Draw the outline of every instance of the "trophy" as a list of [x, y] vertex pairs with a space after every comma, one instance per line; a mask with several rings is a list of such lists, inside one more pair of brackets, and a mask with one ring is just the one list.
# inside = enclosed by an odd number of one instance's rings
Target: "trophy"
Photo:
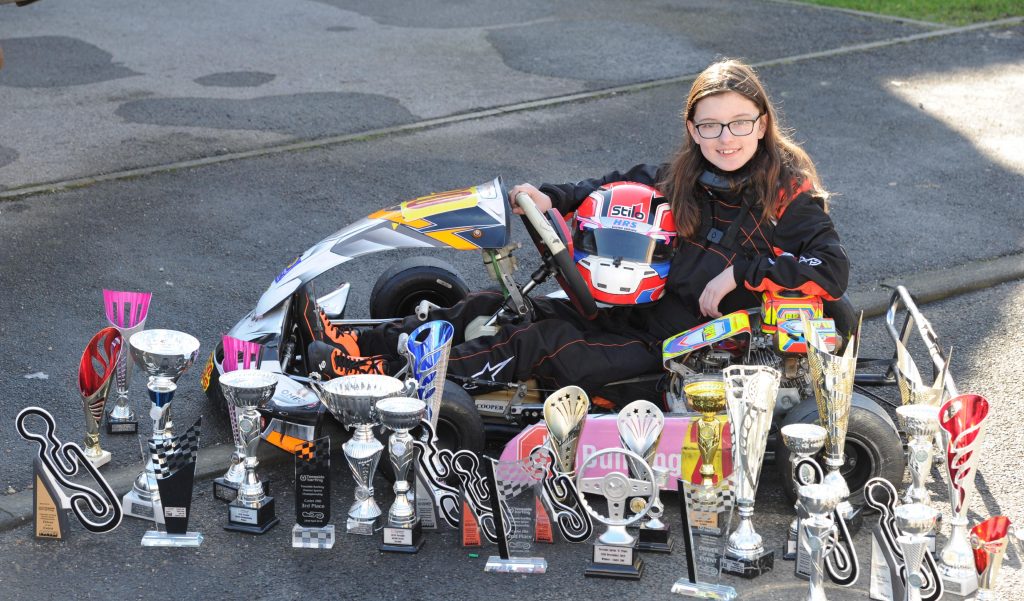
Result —
[[[934, 447], [933, 441], [939, 429], [938, 414], [938, 406], [919, 404], [917, 405], [905, 405], [897, 408], [896, 412], [899, 424], [908, 437], [908, 447], [907, 452], [911, 481], [903, 497], [903, 502], [907, 504], [918, 503], [928, 505], [931, 498], [925, 484], [931, 467]], [[934, 538], [932, 538], [932, 545], [930, 550], [934, 551]]]
[[689, 382], [684, 386], [684, 393], [691, 408], [703, 415], [697, 422], [698, 432], [698, 448], [701, 461], [700, 473], [702, 478], [701, 485], [709, 490], [713, 486], [715, 473], [714, 458], [721, 445], [721, 425], [715, 417], [726, 409], [725, 385], [721, 376], [701, 376], [700, 378]]
[[[190, 368], [198, 356], [199, 340], [185, 333], [171, 330], [157, 330], [139, 331], [128, 340], [133, 361], [149, 376], [147, 387], [151, 402], [150, 418], [154, 421], [152, 438], [158, 442], [164, 438], [173, 436], [170, 414], [170, 405], [177, 387], [176, 381]], [[160, 506], [160, 499], [155, 480], [155, 467], [150, 455], [143, 471], [136, 477], [132, 489], [122, 499], [124, 515], [163, 523], [164, 516]]]
[[[642, 519], [653, 505], [657, 492], [654, 473], [641, 457], [629, 450], [618, 448], [607, 448], [590, 455], [579, 468], [576, 478], [577, 487], [583, 507], [594, 519], [608, 527], [593, 546], [593, 561], [585, 572], [585, 576], [639, 580], [643, 571], [643, 561], [635, 552], [636, 539], [625, 528]], [[598, 459], [609, 455], [622, 457], [641, 471], [642, 478], [633, 478], [620, 472], [610, 472], [600, 477], [587, 477], [587, 468], [598, 464]], [[607, 502], [607, 516], [597, 512], [584, 497], [586, 493], [603, 496]], [[627, 502], [634, 497], [640, 497], [643, 503]], [[632, 516], [626, 517], [627, 508], [632, 511], [638, 510]]]
[[149, 439], [148, 445], [155, 472], [155, 478], [162, 509], [162, 520], [154, 519], [155, 529], [146, 532], [141, 542], [142, 546], [175, 547], [197, 547], [203, 542], [202, 533], [187, 531], [193, 490], [201, 422], [201, 418], [182, 435]]
[[[231, 459], [231, 465], [223, 476], [215, 478], [213, 482], [213, 497], [229, 503], [235, 499], [245, 474], [244, 459], [246, 455], [245, 445], [240, 437], [235, 404], [228, 402], [227, 407], [235, 450]], [[225, 373], [241, 369], [256, 369], [259, 365], [262, 346], [257, 343], [245, 341], [226, 335], [222, 337], [223, 359], [223, 369]], [[265, 493], [269, 494], [269, 481], [264, 481]]]
[[[791, 476], [797, 487], [820, 482], [821, 478], [820, 469], [812, 459], [823, 447], [827, 434], [824, 428], [815, 424], [795, 423], [781, 427], [781, 433], [784, 444], [790, 452]], [[791, 522], [788, 533], [786, 551], [782, 557], [787, 560], [795, 560], [798, 554], [797, 549], [799, 530], [799, 518], [794, 518]]]
[[[67, 531], [67, 510], [73, 511], [80, 523], [90, 532], [99, 533], [111, 531], [119, 525], [122, 519], [122, 509], [113, 490], [79, 446], [74, 443], [62, 443], [55, 437], [56, 425], [51, 414], [39, 407], [27, 407], [19, 412], [16, 418], [16, 427], [22, 437], [39, 445], [37, 455], [33, 461], [33, 500], [34, 534], [36, 538], [63, 540]], [[84, 468], [99, 487], [99, 491], [70, 479], [78, 474], [79, 468]], [[43, 419], [46, 430], [45, 435], [30, 431], [24, 423], [31, 415]]]
[[[117, 329], [123, 341], [129, 341], [132, 335], [142, 330], [146, 319], [152, 293], [113, 291], [104, 289], [103, 293], [106, 318], [112, 327]], [[131, 375], [132, 363], [129, 359], [129, 350], [122, 344], [121, 352], [118, 356], [115, 389], [116, 395], [114, 403], [107, 416], [107, 433], [137, 433], [138, 424], [128, 396], [128, 391]]]
[[373, 428], [379, 419], [375, 403], [387, 398], [408, 396], [411, 391], [401, 380], [388, 376], [373, 374], [362, 374], [339, 377], [320, 384], [317, 378], [311, 378], [322, 401], [328, 409], [347, 428], [355, 428], [350, 440], [343, 445], [343, 452], [356, 482], [355, 501], [349, 510], [346, 527], [347, 533], [371, 536], [380, 528], [380, 517], [382, 513], [374, 498], [373, 479], [383, 447], [374, 435]]
[[995, 587], [1001, 565], [1010, 537], [1011, 525], [1009, 519], [1004, 516], [995, 516], [984, 521], [974, 527], [971, 532], [971, 545], [974, 551], [974, 558], [978, 580], [978, 593], [976, 597], [977, 601], [995, 601], [1000, 598], [995, 594]]
[[[668, 470], [660, 467], [656, 468], [654, 464], [658, 446], [664, 426], [664, 417], [660, 409], [650, 402], [643, 400], [637, 400], [624, 407], [617, 416], [617, 425], [621, 446], [642, 457], [647, 466], [653, 471], [656, 485], [655, 502], [641, 522], [638, 541], [636, 546], [637, 550], [667, 553], [671, 552], [673, 543], [669, 527], [660, 518], [665, 510], [660, 498], [660, 487], [667, 485]], [[639, 466], [628, 464], [630, 477], [638, 478], [642, 470]]]
[[399, 397], [381, 400], [376, 403], [376, 408], [384, 427], [393, 431], [388, 440], [388, 450], [395, 477], [393, 488], [395, 495], [395, 499], [388, 513], [387, 522], [383, 530], [383, 543], [379, 548], [383, 551], [413, 553], [418, 552], [423, 543], [422, 532], [415, 510], [415, 504], [409, 499], [412, 493], [408, 475], [414, 459], [414, 445], [409, 430], [417, 426], [424, 417], [426, 406], [421, 399]]
[[928, 535], [934, 529], [938, 515], [935, 509], [920, 503], [900, 505], [895, 511], [895, 519], [898, 530], [902, 533], [896, 538], [901, 549], [906, 569], [906, 587], [904, 601], [922, 601], [921, 590], [925, 583], [921, 568], [925, 556], [928, 552]]
[[295, 504], [296, 522], [292, 530], [292, 548], [332, 549], [335, 541], [335, 530], [331, 520], [330, 438], [325, 436], [314, 440], [301, 443], [295, 453]]
[[565, 474], [574, 479], [576, 474], [575, 465], [580, 437], [585, 424], [590, 405], [589, 397], [581, 388], [574, 386], [566, 386], [548, 396], [544, 403], [544, 421], [549, 435], [546, 443], [554, 454], [555, 460], [554, 469], [556, 473]]
[[940, 571], [947, 590], [958, 596], [966, 596], [977, 590], [977, 579], [972, 551], [968, 539], [967, 528], [968, 524], [967, 513], [971, 495], [974, 489], [974, 478], [984, 436], [984, 423], [989, 411], [989, 402], [979, 395], [963, 394], [949, 400], [939, 409], [939, 421], [946, 447], [946, 462], [952, 513], [950, 535], [940, 554]]
[[101, 330], [90, 340], [80, 360], [78, 383], [84, 406], [86, 422], [85, 455], [94, 466], [99, 467], [109, 462], [111, 458], [111, 453], [102, 449], [99, 440], [99, 425], [103, 417], [104, 408], [112, 381], [123, 340], [115, 328], [109, 327]]
[[734, 365], [723, 370], [727, 407], [732, 435], [732, 453], [736, 500], [740, 522], [736, 529], [730, 536], [722, 567], [722, 571], [747, 578], [752, 578], [771, 570], [774, 564], [774, 551], [766, 550], [761, 537], [754, 529], [752, 519], [755, 497], [768, 435], [781, 376], [778, 371], [770, 367]]
[[[733, 601], [738, 597], [734, 587], [720, 584], [721, 564], [732, 515], [732, 497], [728, 479], [724, 479], [716, 485], [694, 484], [679, 478], [677, 484], [679, 493], [683, 538], [687, 561], [687, 577], [679, 578], [673, 585], [670, 592], [688, 597], [721, 601]], [[707, 519], [710, 514], [714, 519]]]
[[264, 486], [255, 471], [258, 464], [257, 451], [260, 441], [261, 416], [258, 409], [264, 409], [273, 397], [278, 381], [278, 375], [271, 372], [252, 369], [242, 369], [223, 374], [219, 380], [225, 399], [236, 408], [237, 424], [240, 438], [243, 443], [245, 452], [244, 461], [245, 473], [234, 500], [228, 506], [228, 523], [224, 529], [254, 534], [263, 534], [280, 522], [275, 513], [274, 498], [266, 495]]
[[817, 332], [805, 318], [803, 325], [808, 344], [807, 357], [821, 424], [826, 429], [825, 456], [826, 474], [823, 482], [834, 487], [839, 491], [841, 499], [837, 508], [842, 518], [849, 523], [857, 514], [848, 500], [850, 489], [839, 469], [845, 464], [845, 442], [848, 426], [856, 367], [857, 349], [859, 345], [859, 330], [848, 343], [842, 356], [830, 354]]
[[485, 572], [528, 574], [546, 573], [547, 563], [543, 557], [531, 556], [535, 535], [537, 496], [541, 484], [551, 470], [552, 456], [547, 453], [532, 453], [522, 460], [503, 462], [487, 458], [485, 462], [488, 473], [487, 483], [490, 489], [491, 510], [496, 530], [499, 555], [489, 557], [485, 566]]
[[831, 516], [843, 496], [841, 491], [830, 484], [812, 484], [798, 487], [798, 506], [800, 513], [800, 525], [801, 529], [800, 544], [805, 546], [811, 565], [807, 601], [826, 601], [823, 585], [824, 581], [824, 558], [829, 540], [833, 531], [833, 520]]
[[[904, 405], [925, 405], [937, 407], [941, 404], [944, 391], [945, 370], [940, 371], [934, 383], [930, 386], [925, 385], [913, 359], [909, 352], [899, 339], [895, 339], [897, 360], [895, 369], [899, 391]], [[949, 360], [947, 356], [947, 365]]]

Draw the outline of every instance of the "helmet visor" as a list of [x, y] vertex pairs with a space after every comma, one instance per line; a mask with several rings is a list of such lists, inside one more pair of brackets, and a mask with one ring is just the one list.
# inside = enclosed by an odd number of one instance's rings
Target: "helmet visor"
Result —
[[619, 229], [605, 228], [590, 229], [578, 228], [575, 233], [573, 242], [576, 249], [587, 253], [600, 256], [644, 263], [657, 263], [669, 260], [672, 256], [674, 249], [670, 242], [658, 240], [638, 233]]

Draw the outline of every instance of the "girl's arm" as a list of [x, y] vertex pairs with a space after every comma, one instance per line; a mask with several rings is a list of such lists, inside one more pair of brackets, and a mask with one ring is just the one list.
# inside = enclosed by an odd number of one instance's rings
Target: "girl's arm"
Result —
[[847, 287], [849, 274], [849, 259], [830, 218], [809, 193], [801, 193], [789, 203], [775, 228], [773, 257], [760, 256], [749, 261], [739, 260], [733, 265], [738, 284], [742, 282], [749, 289], [755, 291], [798, 290], [806, 294], [820, 295], [829, 300], [835, 300], [842, 296]]
[[659, 182], [660, 166], [641, 163], [624, 172], [614, 171], [597, 178], [587, 179], [576, 183], [554, 184], [542, 184], [539, 189], [552, 199], [553, 207], [564, 215], [574, 211], [590, 193], [605, 184], [621, 181], [629, 181], [654, 186]]

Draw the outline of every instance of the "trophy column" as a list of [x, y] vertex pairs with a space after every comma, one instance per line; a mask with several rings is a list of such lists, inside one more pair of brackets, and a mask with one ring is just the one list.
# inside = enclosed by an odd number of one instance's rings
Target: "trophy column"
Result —
[[[227, 403], [227, 409], [232, 431], [232, 439], [235, 446], [235, 451], [231, 458], [231, 464], [225, 474], [213, 480], [213, 497], [222, 501], [230, 502], [235, 499], [245, 475], [244, 459], [246, 455], [245, 446], [239, 434], [235, 404]], [[241, 369], [258, 368], [262, 346], [256, 343], [245, 341], [226, 335], [222, 337], [223, 360], [222, 365], [225, 373]], [[264, 481], [265, 493], [270, 495], [269, 482]]]
[[395, 499], [388, 513], [387, 523], [383, 529], [383, 541], [380, 547], [381, 551], [409, 553], [417, 553], [423, 544], [422, 529], [415, 510], [414, 500], [410, 499], [411, 491], [409, 474], [414, 460], [414, 445], [409, 430], [417, 426], [424, 417], [426, 406], [422, 400], [411, 398], [390, 398], [377, 402], [376, 407], [384, 426], [394, 432], [389, 436], [388, 449], [395, 476], [394, 487]]
[[834, 524], [831, 516], [841, 498], [841, 492], [828, 484], [814, 484], [802, 486], [798, 489], [799, 506], [801, 510], [800, 521], [801, 532], [800, 543], [806, 547], [806, 552], [810, 558], [811, 568], [807, 601], [827, 601], [824, 591], [824, 563], [827, 541], [831, 535]]
[[[668, 469], [654, 467], [658, 444], [664, 427], [664, 417], [660, 409], [648, 401], [638, 400], [629, 404], [620, 411], [617, 417], [617, 427], [622, 447], [642, 457], [647, 467], [653, 470], [655, 483], [655, 499], [640, 527], [637, 549], [643, 551], [670, 553], [673, 545], [670, 528], [660, 518], [665, 508], [660, 499], [660, 487], [667, 484]], [[631, 478], [638, 478], [643, 470], [630, 462], [628, 466]]]
[[[819, 483], [821, 479], [820, 469], [814, 470], [807, 462], [820, 451], [824, 444], [827, 434], [825, 429], [815, 424], [796, 423], [784, 426], [781, 431], [784, 443], [790, 452], [791, 476], [797, 487], [809, 484]], [[796, 560], [798, 556], [799, 518], [794, 518], [791, 522], [787, 537], [787, 545], [783, 558], [787, 560]], [[809, 471], [816, 471], [816, 474], [808, 474]]]
[[897, 538], [897, 542], [901, 548], [906, 569], [906, 592], [905, 601], [922, 601], [921, 589], [924, 585], [924, 579], [921, 568], [927, 552], [929, 538], [928, 534], [934, 529], [938, 515], [936, 510], [926, 505], [917, 503], [898, 506], [895, 511], [895, 518], [897, 527], [901, 533]]

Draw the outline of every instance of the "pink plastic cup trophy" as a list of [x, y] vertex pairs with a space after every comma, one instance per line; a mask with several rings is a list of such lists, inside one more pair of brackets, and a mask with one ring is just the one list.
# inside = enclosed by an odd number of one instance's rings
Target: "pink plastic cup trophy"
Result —
[[[111, 326], [117, 329], [123, 341], [128, 341], [132, 335], [142, 330], [148, 313], [148, 309], [152, 294], [144, 292], [113, 291], [104, 289], [103, 293], [106, 318]], [[129, 358], [128, 344], [124, 343], [117, 359], [115, 387], [116, 396], [112, 407], [107, 416], [107, 434], [124, 433], [136, 433], [138, 429], [138, 422], [128, 396], [128, 391], [133, 363]]]

